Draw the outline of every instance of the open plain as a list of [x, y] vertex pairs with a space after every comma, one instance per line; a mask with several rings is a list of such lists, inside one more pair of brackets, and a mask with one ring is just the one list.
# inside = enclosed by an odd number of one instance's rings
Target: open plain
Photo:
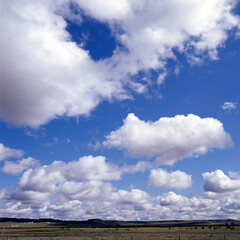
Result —
[[230, 226], [223, 226], [177, 227], [133, 227], [127, 228], [123, 227], [117, 228], [92, 228], [94, 227], [87, 228], [75, 227], [60, 225], [53, 223], [31, 223], [33, 222], [23, 223], [5, 222], [0, 224], [0, 240], [12, 239], [17, 240], [206, 240], [210, 239], [215, 240], [240, 240], [240, 226], [228, 227]]

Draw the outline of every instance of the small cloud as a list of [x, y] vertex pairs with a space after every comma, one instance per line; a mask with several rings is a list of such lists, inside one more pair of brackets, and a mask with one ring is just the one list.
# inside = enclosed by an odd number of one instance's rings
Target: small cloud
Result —
[[240, 179], [240, 171], [229, 171], [229, 176], [234, 179]]
[[44, 146], [50, 147], [54, 145], [59, 143], [59, 139], [57, 137], [53, 137], [53, 141], [41, 144]]
[[2, 170], [3, 172], [12, 175], [17, 175], [24, 171], [25, 170], [32, 166], [35, 166], [39, 164], [39, 161], [33, 158], [29, 157], [16, 162], [12, 162], [6, 161], [5, 162], [4, 166]]
[[130, 85], [130, 89], [131, 88], [136, 92], [139, 94], [141, 94], [147, 92], [147, 88], [146, 85], [140, 83], [134, 82], [130, 82], [129, 87]]
[[175, 77], [178, 77], [181, 71], [182, 66], [179, 64], [177, 65], [176, 66], [174, 70], [174, 74], [177, 76]]
[[53, 146], [57, 144], [69, 144], [71, 143], [71, 139], [69, 138], [64, 139], [62, 140], [56, 137], [51, 138], [53, 139], [52, 141], [41, 144], [44, 146], [49, 147]]
[[145, 81], [148, 85], [152, 86], [152, 83], [151, 78], [147, 77], [144, 77], [141, 79], [144, 83]]
[[152, 167], [153, 165], [152, 163], [144, 161], [140, 161], [135, 165], [125, 165], [123, 168], [123, 172], [126, 173], [135, 174], [137, 172], [145, 172], [147, 169]]
[[232, 102], [226, 102], [220, 107], [224, 110], [233, 110], [237, 108], [237, 103], [235, 102], [236, 103]]
[[167, 78], [167, 73], [165, 70], [164, 72], [160, 73], [157, 79], [157, 84], [160, 85], [164, 83], [165, 81], [166, 76]]
[[42, 127], [41, 127], [37, 129], [25, 129], [24, 133], [25, 133], [26, 136], [29, 136], [35, 138], [37, 140], [41, 138], [45, 138], [46, 136], [46, 129]]
[[188, 55], [188, 63], [193, 66], [194, 65], [199, 65], [199, 66], [203, 63], [203, 59], [197, 56], [192, 55]]
[[129, 189], [134, 189], [136, 187], [132, 184], [130, 184], [129, 187]]
[[25, 154], [24, 153], [22, 150], [14, 149], [9, 148], [5, 146], [1, 143], [0, 144], [0, 161], [4, 161], [5, 159], [14, 157], [16, 158], [21, 157]]
[[102, 146], [102, 144], [98, 141], [94, 141], [96, 142], [90, 142], [88, 145], [89, 148], [95, 151], [98, 151]]
[[152, 169], [149, 178], [149, 187], [158, 187], [168, 189], [175, 189], [180, 190], [188, 188], [192, 185], [192, 180], [191, 175], [189, 175], [184, 172], [178, 170], [173, 172], [167, 172], [166, 170], [162, 169], [158, 168], [160, 169]]

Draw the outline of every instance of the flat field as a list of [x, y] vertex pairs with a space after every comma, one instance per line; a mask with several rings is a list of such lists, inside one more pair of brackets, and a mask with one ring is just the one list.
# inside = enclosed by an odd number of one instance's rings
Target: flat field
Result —
[[6, 222], [4, 223], [0, 223], [0, 240], [5, 240], [9, 239], [18, 240], [209, 240], [207, 239], [216, 240], [240, 240], [240, 226], [228, 227], [224, 226], [218, 227], [220, 226], [184, 227], [174, 227], [170, 228], [164, 227], [158, 227], [116, 228], [84, 228], [60, 226], [53, 223], [20, 223]]

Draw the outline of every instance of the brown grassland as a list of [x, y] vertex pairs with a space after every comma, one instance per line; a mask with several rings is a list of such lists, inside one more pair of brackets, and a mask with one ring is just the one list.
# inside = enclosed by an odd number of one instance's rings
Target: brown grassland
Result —
[[229, 227], [223, 226], [213, 226], [191, 227], [143, 227], [121, 228], [84, 228], [60, 226], [53, 223], [21, 223], [5, 222], [0, 224], [0, 240], [12, 239], [15, 240], [206, 240], [210, 239], [215, 240], [240, 240], [240, 226]]

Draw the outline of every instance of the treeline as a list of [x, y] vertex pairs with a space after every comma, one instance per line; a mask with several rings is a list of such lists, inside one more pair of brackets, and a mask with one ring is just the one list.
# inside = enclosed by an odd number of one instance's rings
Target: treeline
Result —
[[69, 227], [97, 228], [95, 227], [102, 228], [118, 228], [149, 227], [189, 227], [218, 226], [240, 226], [240, 221], [230, 219], [216, 220], [194, 220], [190, 221], [190, 220], [186, 221], [182, 220], [162, 221], [123, 221], [111, 220], [91, 219], [84, 221], [80, 221], [74, 220], [74, 221], [54, 219], [48, 218], [37, 219], [25, 218], [0, 218], [0, 222], [28, 223], [30, 222], [35, 223], [51, 223], [56, 226]]

